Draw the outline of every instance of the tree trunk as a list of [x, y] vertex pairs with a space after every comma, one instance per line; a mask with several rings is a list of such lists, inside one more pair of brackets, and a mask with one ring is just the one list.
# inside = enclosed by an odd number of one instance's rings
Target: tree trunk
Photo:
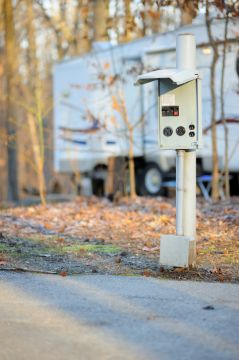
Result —
[[90, 37], [90, 25], [92, 25], [90, 19], [90, 15], [92, 8], [91, 0], [86, 4], [84, 0], [77, 0], [80, 2], [79, 6], [81, 10], [80, 11], [80, 20], [82, 25], [81, 28], [78, 45], [79, 53], [82, 54], [89, 52], [91, 48], [91, 44], [92, 40]]
[[145, 9], [146, 1], [147, 0], [141, 0], [142, 3], [144, 7], [144, 9], [145, 10], [141, 11], [141, 18], [142, 26], [140, 34], [141, 37], [145, 37], [146, 36], [147, 26], [147, 21], [146, 17], [147, 18]]
[[93, 19], [94, 25], [93, 23], [94, 35], [94, 41], [104, 41], [108, 40], [107, 29], [107, 19], [109, 14], [108, 13], [108, 6], [109, 8], [108, 0], [96, 0], [94, 1], [93, 14]]
[[125, 158], [126, 157], [120, 156], [113, 156], [108, 158], [108, 164], [107, 179], [105, 189], [105, 193], [113, 199], [117, 199], [126, 195], [126, 183], [127, 181], [126, 176], [126, 172], [127, 164]]
[[6, 113], [7, 125], [8, 147], [8, 200], [18, 200], [18, 178], [17, 155], [17, 140], [16, 142], [17, 128], [16, 121], [17, 121], [14, 107], [13, 103], [15, 95], [16, 90], [15, 81], [17, 74], [17, 64], [16, 47], [15, 34], [13, 14], [13, 10], [12, 1], [8, 0], [4, 0], [3, 3], [4, 23], [5, 37], [6, 65]]
[[135, 172], [134, 155], [134, 151], [133, 134], [134, 128], [130, 125], [128, 126], [129, 132], [129, 167], [130, 185], [130, 194], [131, 198], [134, 198], [136, 195], [136, 191], [135, 176]]
[[43, 1], [39, 1], [35, 0], [35, 1], [41, 9], [43, 16], [45, 20], [48, 24], [51, 30], [53, 30], [56, 40], [56, 48], [58, 56], [58, 60], [61, 60], [65, 55], [68, 49], [68, 47], [65, 49], [63, 46], [64, 38], [63, 29], [64, 31], [64, 26], [66, 26], [66, 2], [64, 1], [60, 1], [58, 14], [56, 14], [55, 19], [50, 15], [45, 7], [45, 2]]
[[212, 183], [212, 196], [213, 200], [218, 200], [219, 196], [219, 190], [218, 186], [219, 182], [219, 165], [218, 158], [217, 139], [216, 118], [216, 104], [215, 83], [215, 70], [218, 57], [215, 53], [213, 56], [213, 60], [211, 66], [210, 72], [211, 74], [210, 83], [210, 87], [212, 103], [211, 119], [212, 127], [212, 142], [213, 164], [213, 169], [212, 176], [213, 174]]
[[28, 40], [29, 45], [28, 50], [29, 55], [28, 60], [28, 67], [29, 75], [28, 84], [30, 91], [29, 97], [28, 99], [29, 107], [34, 109], [34, 115], [29, 110], [27, 116], [31, 138], [32, 145], [35, 163], [36, 165], [35, 169], [37, 173], [38, 187], [42, 204], [45, 205], [46, 203], [46, 197], [45, 199], [46, 192], [44, 172], [44, 154], [45, 150], [44, 141], [44, 134], [42, 114], [42, 107], [41, 94], [39, 73], [38, 66], [38, 62], [36, 54], [35, 31], [33, 23], [34, 18], [33, 11], [33, 0], [26, 0], [27, 8], [27, 14], [28, 16], [27, 20]]
[[131, 0], [125, 0], [124, 3], [125, 10], [124, 19], [124, 35], [122, 39], [122, 42], [127, 42], [131, 40], [132, 40], [133, 37], [135, 24], [133, 15], [132, 15], [130, 7], [131, 3]]
[[190, 0], [177, 0], [179, 9], [180, 7], [181, 17], [181, 26], [187, 25], [192, 23], [192, 21], [195, 17], [197, 14], [197, 9], [195, 5], [195, 2]]
[[226, 53], [227, 40], [228, 30], [228, 24], [229, 20], [228, 11], [226, 15], [224, 34], [224, 38], [223, 55], [222, 59], [221, 80], [220, 94], [221, 106], [221, 118], [223, 122], [224, 130], [224, 144], [225, 148], [224, 153], [224, 172], [225, 182], [224, 180], [225, 188], [225, 195], [228, 200], [230, 197], [230, 189], [229, 170], [229, 166], [228, 161], [229, 163], [228, 154], [228, 128], [227, 123], [225, 118], [224, 101], [224, 77], [225, 73]]
[[136, 195], [136, 188], [135, 173], [134, 152], [134, 143], [133, 139], [134, 133], [134, 128], [135, 128], [130, 122], [128, 117], [126, 105], [125, 100], [123, 94], [119, 94], [120, 104], [120, 112], [127, 127], [128, 132], [129, 136], [129, 150], [128, 154], [129, 160], [129, 170], [130, 190], [130, 195], [133, 199]]
[[219, 199], [219, 170], [218, 155], [217, 145], [216, 113], [216, 103], [215, 80], [215, 73], [217, 61], [219, 56], [218, 51], [217, 45], [216, 45], [212, 35], [211, 26], [211, 20], [209, 14], [209, 4], [207, 0], [206, 7], [206, 26], [210, 44], [212, 48], [213, 52], [212, 62], [210, 68], [210, 81], [211, 103], [211, 114], [212, 136], [212, 158], [213, 162], [212, 179], [212, 199], [216, 201]]
[[81, 13], [82, 1], [80, 0], [78, 0], [76, 4], [74, 15], [73, 24], [74, 24], [73, 29], [73, 51], [71, 51], [71, 55], [75, 56], [80, 54], [81, 50], [80, 52], [80, 31], [81, 19], [80, 15]]
[[[7, 199], [7, 145], [6, 147], [7, 132], [6, 111], [5, 100], [4, 96], [0, 96], [0, 155], [1, 153], [0, 162], [0, 201], [6, 201]], [[0, 44], [0, 94], [5, 94], [5, 84], [4, 67], [3, 62], [4, 64], [4, 53], [3, 48]]]

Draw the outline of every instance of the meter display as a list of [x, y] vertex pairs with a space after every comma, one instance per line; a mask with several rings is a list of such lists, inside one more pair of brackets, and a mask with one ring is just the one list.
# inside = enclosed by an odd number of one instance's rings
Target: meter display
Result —
[[162, 106], [162, 116], [179, 116], [179, 106]]

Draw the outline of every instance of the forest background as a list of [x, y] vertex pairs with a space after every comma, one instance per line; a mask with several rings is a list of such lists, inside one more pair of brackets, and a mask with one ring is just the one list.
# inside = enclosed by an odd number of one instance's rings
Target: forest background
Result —
[[[90, 51], [95, 42], [109, 41], [113, 44], [125, 43], [135, 39], [156, 33], [164, 32], [175, 29], [183, 25], [190, 24], [198, 14], [204, 15], [213, 52], [213, 61], [211, 67], [212, 82], [211, 87], [212, 100], [215, 65], [218, 55], [217, 47], [213, 35], [210, 31], [211, 19], [215, 16], [225, 18], [226, 23], [231, 16], [238, 16], [239, 6], [237, 1], [193, 1], [181, 0], [163, 1], [141, 0], [5, 0], [0, 0], [0, 137], [0, 201], [15, 201], [34, 193], [40, 194], [42, 203], [45, 203], [45, 194], [53, 190], [58, 175], [53, 172], [53, 126], [52, 73], [53, 64], [67, 57], [79, 56]], [[218, 199], [218, 172], [217, 147], [215, 133], [216, 121], [212, 103], [212, 129], [214, 133], [213, 150], [213, 184], [212, 194], [214, 199]], [[229, 184], [228, 169], [225, 165], [225, 192], [229, 197]], [[61, 179], [66, 185], [65, 191], [69, 191], [69, 183]]]

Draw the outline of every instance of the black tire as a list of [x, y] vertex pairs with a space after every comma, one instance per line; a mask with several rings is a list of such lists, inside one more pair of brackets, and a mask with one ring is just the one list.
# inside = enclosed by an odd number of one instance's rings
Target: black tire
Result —
[[93, 195], [99, 197], [103, 197], [105, 195], [104, 192], [104, 181], [103, 179], [99, 179], [93, 178], [92, 181], [92, 191]]
[[147, 163], [140, 175], [137, 177], [138, 181], [138, 186], [137, 186], [139, 194], [145, 196], [154, 196], [163, 195], [163, 190], [162, 186], [163, 178], [163, 174], [159, 167], [156, 163]]

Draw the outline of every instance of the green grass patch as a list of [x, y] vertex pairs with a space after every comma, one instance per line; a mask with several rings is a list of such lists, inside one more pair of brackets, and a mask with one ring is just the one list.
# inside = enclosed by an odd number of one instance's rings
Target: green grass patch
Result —
[[118, 276], [133, 277], [140, 277], [143, 275], [136, 273], [120, 273], [116, 275]]
[[0, 243], [0, 252], [5, 252], [3, 253], [10, 251], [8, 250], [12, 250], [11, 249], [9, 245], [4, 243]]
[[43, 245], [50, 246], [55, 246], [54, 241], [58, 241], [56, 240], [60, 237], [54, 236], [41, 236], [37, 235], [35, 236], [28, 236], [24, 237], [24, 240], [29, 242], [30, 243]]
[[9, 245], [10, 244], [0, 243], [0, 253], [13, 257], [15, 257], [19, 256], [19, 253], [17, 252], [17, 248]]
[[34, 238], [24, 238], [24, 239], [23, 243], [21, 238], [18, 243], [18, 241], [12, 245], [11, 245], [7, 243], [0, 243], [0, 253], [7, 253], [12, 255], [13, 256], [24, 256], [29, 255], [29, 256], [33, 255], [34, 256], [44, 254], [57, 254], [62, 253], [61, 248], [60, 248], [56, 246], [47, 244]]
[[229, 256], [231, 255], [227, 255], [226, 257], [223, 257], [222, 262], [226, 264], [237, 264], [238, 262], [238, 261], [233, 255]]
[[27, 244], [35, 246], [36, 244], [36, 247], [33, 247], [33, 251], [40, 252], [45, 252], [55, 254], [61, 253], [62, 252], [62, 248], [60, 244], [56, 243], [58, 237], [54, 236], [37, 236], [33, 237], [24, 237], [25, 242], [28, 243], [23, 245], [26, 246], [27, 246]]
[[113, 254], [122, 251], [122, 249], [116, 246], [112, 245], [95, 245], [88, 244], [84, 245], [75, 245], [65, 246], [60, 249], [64, 252], [78, 252], [82, 251], [89, 252], [93, 252]]
[[213, 253], [218, 249], [214, 246], [209, 246], [211, 247], [204, 248], [199, 250], [199, 253], [202, 254], [208, 254]]

